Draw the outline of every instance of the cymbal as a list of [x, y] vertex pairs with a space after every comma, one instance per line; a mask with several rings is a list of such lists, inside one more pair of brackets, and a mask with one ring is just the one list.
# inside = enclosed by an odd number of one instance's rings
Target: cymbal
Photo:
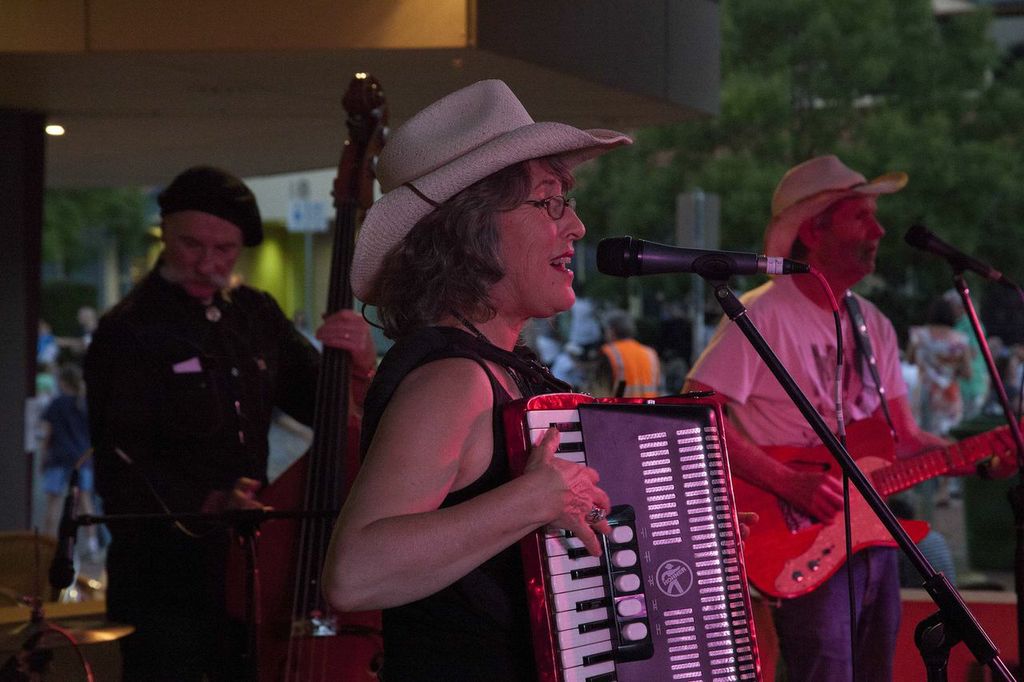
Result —
[[[130, 625], [98, 621], [75, 621], [74, 625], [49, 624], [45, 622], [39, 623], [27, 623], [0, 634], [0, 651], [11, 652], [22, 650], [35, 637], [34, 649], [50, 649], [76, 645], [94, 644], [114, 641], [132, 633], [135, 628]], [[54, 628], [59, 628], [71, 638], [66, 637]]]

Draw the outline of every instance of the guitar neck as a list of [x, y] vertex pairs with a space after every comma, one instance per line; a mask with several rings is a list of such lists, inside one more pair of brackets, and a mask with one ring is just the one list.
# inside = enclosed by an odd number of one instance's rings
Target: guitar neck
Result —
[[1004, 426], [963, 440], [949, 446], [930, 449], [912, 457], [896, 461], [891, 465], [875, 471], [872, 475], [872, 482], [874, 486], [883, 497], [902, 491], [928, 479], [970, 466], [1003, 449], [999, 434], [1008, 428]]

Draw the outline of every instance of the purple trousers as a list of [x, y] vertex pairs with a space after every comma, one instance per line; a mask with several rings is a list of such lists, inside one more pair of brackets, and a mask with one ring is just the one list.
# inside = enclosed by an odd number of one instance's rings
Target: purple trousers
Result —
[[801, 597], [782, 601], [773, 611], [775, 625], [780, 645], [782, 661], [776, 678], [792, 682], [855, 682], [851, 667], [851, 646], [847, 571], [852, 566], [857, 606], [857, 630], [852, 646], [856, 664], [856, 682], [889, 682], [892, 678], [892, 666], [900, 615], [898, 550], [890, 548], [873, 548], [858, 553], [831, 578], [814, 591]]

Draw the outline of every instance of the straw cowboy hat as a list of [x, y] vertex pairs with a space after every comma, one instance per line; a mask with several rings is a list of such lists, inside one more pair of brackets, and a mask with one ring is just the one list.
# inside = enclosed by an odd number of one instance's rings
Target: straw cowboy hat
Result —
[[385, 255], [404, 238], [417, 222], [438, 206], [472, 184], [510, 165], [535, 158], [558, 155], [570, 168], [617, 146], [631, 143], [631, 139], [622, 133], [601, 129], [583, 130], [556, 122], [535, 122], [505, 83], [498, 80], [484, 80], [457, 91], [430, 105], [412, 117], [391, 135], [379, 159], [377, 174], [384, 194], [368, 211], [356, 242], [351, 279], [355, 295], [364, 302], [375, 303], [374, 283]]
[[908, 178], [904, 172], [891, 172], [868, 182], [863, 175], [847, 167], [834, 154], [812, 158], [788, 170], [774, 191], [772, 202], [772, 219], [765, 231], [765, 256], [789, 257], [800, 226], [807, 218], [817, 215], [833, 203], [845, 198], [857, 196], [874, 196], [897, 192], [906, 185]]

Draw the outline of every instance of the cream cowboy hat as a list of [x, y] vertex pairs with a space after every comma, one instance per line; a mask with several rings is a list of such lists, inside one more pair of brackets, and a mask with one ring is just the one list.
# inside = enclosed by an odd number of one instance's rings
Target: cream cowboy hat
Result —
[[814, 157], [788, 170], [774, 191], [772, 202], [772, 218], [765, 232], [765, 256], [789, 257], [800, 226], [808, 218], [818, 214], [833, 203], [841, 199], [854, 196], [872, 196], [897, 192], [906, 185], [908, 178], [904, 172], [891, 172], [868, 182], [863, 175], [847, 167], [834, 155]]
[[391, 135], [379, 159], [377, 173], [384, 195], [368, 210], [355, 245], [351, 281], [355, 295], [364, 302], [375, 303], [374, 283], [385, 255], [404, 238], [416, 223], [436, 207], [467, 187], [495, 172], [521, 161], [557, 154], [571, 167], [617, 146], [631, 143], [631, 139], [622, 133], [601, 129], [583, 130], [556, 122], [535, 123], [505, 82], [485, 79], [446, 96], [417, 113]]

